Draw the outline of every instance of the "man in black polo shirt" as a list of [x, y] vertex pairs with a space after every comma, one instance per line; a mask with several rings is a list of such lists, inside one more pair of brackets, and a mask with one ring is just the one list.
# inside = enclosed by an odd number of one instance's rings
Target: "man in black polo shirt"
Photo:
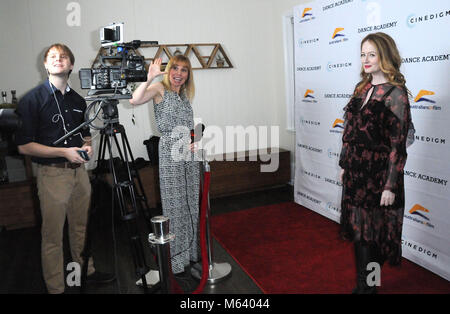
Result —
[[[33, 89], [21, 98], [17, 110], [23, 122], [23, 126], [17, 133], [16, 139], [20, 153], [32, 156], [32, 161], [37, 163], [37, 184], [42, 216], [42, 244], [41, 248], [43, 273], [47, 288], [49, 293], [63, 293], [65, 286], [63, 258], [63, 230], [66, 217], [67, 217], [72, 260], [82, 265], [81, 253], [83, 249], [91, 192], [91, 187], [88, 175], [84, 165], [87, 161], [80, 155], [79, 150], [85, 151], [90, 158], [93, 154], [89, 129], [84, 129], [68, 138], [58, 145], [52, 145], [55, 141], [80, 125], [84, 120], [84, 113], [86, 109], [86, 102], [79, 94], [68, 86], [68, 79], [74, 65], [74, 56], [68, 47], [62, 44], [54, 44], [48, 48], [44, 55], [44, 65], [48, 74], [48, 80]], [[92, 259], [88, 262], [88, 281], [109, 282], [115, 278], [111, 275], [95, 272]]]

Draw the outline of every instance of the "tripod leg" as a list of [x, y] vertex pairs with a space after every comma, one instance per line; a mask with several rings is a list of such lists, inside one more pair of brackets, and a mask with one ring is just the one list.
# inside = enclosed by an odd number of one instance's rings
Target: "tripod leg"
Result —
[[[141, 207], [142, 205], [144, 215], [146, 219], [148, 230], [152, 230], [151, 229], [150, 219], [155, 215], [152, 214], [148, 205], [147, 198], [143, 186], [140, 176], [135, 163], [135, 160], [132, 153], [128, 139], [125, 132], [122, 135], [122, 140], [123, 146], [126, 152], [129, 152], [133, 173], [132, 173], [137, 182], [136, 190], [138, 190], [137, 197], [140, 201]], [[126, 154], [126, 159], [128, 156]]]
[[[141, 277], [143, 285], [144, 291], [147, 292], [147, 283], [145, 275], [149, 269], [145, 262], [143, 246], [139, 235], [136, 218], [137, 217], [135, 193], [133, 187], [133, 182], [130, 180], [131, 176], [128, 165], [128, 160], [123, 160], [127, 166], [127, 170], [128, 180], [120, 181], [119, 183], [118, 176], [112, 158], [112, 148], [111, 137], [114, 137], [116, 145], [118, 145], [118, 142], [115, 133], [111, 132], [108, 134], [107, 143], [110, 156], [110, 169], [112, 174], [115, 194], [117, 198], [122, 219], [125, 222], [127, 231], [130, 238], [131, 250], [135, 266], [136, 274]], [[126, 197], [125, 198], [125, 191], [131, 199], [131, 206], [127, 206]], [[123, 157], [120, 146], [117, 147], [119, 154]]]
[[[98, 204], [94, 202], [93, 198], [99, 194], [93, 191], [91, 200], [91, 204], [89, 209], [85, 234], [85, 242], [83, 250], [81, 254], [83, 261], [81, 272], [81, 293], [85, 294], [86, 290], [87, 272], [88, 270], [89, 260], [92, 256], [92, 243], [91, 241], [93, 224], [92, 219], [96, 214], [96, 208]], [[106, 139], [102, 132], [100, 139], [99, 154], [98, 153], [97, 165], [100, 164], [99, 160], [103, 160], [100, 158], [104, 158], [105, 149], [105, 145]], [[98, 180], [98, 173], [94, 179], [94, 180]], [[94, 191], [96, 186], [93, 186]]]
[[83, 250], [81, 254], [82, 260], [83, 258], [83, 263], [81, 271], [81, 292], [83, 295], [86, 291], [86, 287], [87, 275], [89, 260], [92, 255], [91, 246], [91, 237], [92, 233], [91, 230], [92, 228], [91, 209], [89, 209], [88, 214], [87, 226], [86, 227], [85, 242]]

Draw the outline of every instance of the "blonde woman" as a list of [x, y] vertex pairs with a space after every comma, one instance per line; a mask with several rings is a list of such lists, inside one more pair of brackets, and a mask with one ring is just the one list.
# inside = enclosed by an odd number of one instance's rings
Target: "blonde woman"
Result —
[[[190, 262], [197, 262], [199, 258], [198, 245], [199, 181], [199, 162], [195, 160], [193, 153], [189, 148], [190, 130], [194, 129], [193, 112], [191, 104], [195, 91], [192, 69], [189, 59], [180, 54], [172, 58], [167, 65], [165, 72], [161, 71], [162, 59], [157, 59], [152, 62], [149, 68], [147, 80], [136, 89], [130, 102], [134, 105], [142, 104], [152, 100], [154, 105], [155, 118], [158, 129], [161, 134], [159, 145], [159, 171], [160, 187], [163, 215], [170, 219], [170, 232], [175, 234], [175, 240], [171, 242], [171, 261], [173, 274], [181, 276], [185, 274], [189, 275]], [[158, 76], [164, 75], [162, 82], [153, 82]]]
[[401, 259], [401, 237], [404, 206], [404, 188], [403, 169], [407, 159], [406, 144], [408, 136], [408, 129], [412, 126], [410, 108], [404, 76], [400, 72], [401, 59], [394, 40], [386, 33], [374, 33], [366, 36], [361, 43], [361, 80], [357, 85], [352, 98], [345, 108], [345, 125], [342, 139], [343, 143], [339, 164], [342, 169], [341, 178], [343, 185], [341, 209], [341, 234], [347, 239], [354, 242], [357, 274], [357, 284], [352, 293], [376, 293], [376, 287], [367, 285], [367, 265], [372, 262], [377, 262], [381, 267], [386, 259], [393, 265], [399, 264]]

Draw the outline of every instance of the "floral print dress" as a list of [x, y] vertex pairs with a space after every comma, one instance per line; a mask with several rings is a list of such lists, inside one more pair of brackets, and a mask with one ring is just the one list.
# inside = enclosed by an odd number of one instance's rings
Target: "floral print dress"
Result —
[[[409, 103], [406, 89], [387, 83], [376, 85], [368, 83], [361, 92], [359, 97], [353, 97], [345, 108], [345, 119], [342, 149], [339, 164], [344, 170], [341, 209], [341, 233], [344, 238], [353, 241], [375, 242], [380, 250], [382, 258], [389, 261], [391, 265], [399, 264], [401, 259], [401, 237], [405, 199], [403, 169], [407, 158], [406, 143], [411, 116]], [[384, 190], [391, 190], [395, 195], [395, 202], [389, 206], [380, 206], [381, 195]], [[369, 92], [373, 92], [366, 104], [362, 105]]]

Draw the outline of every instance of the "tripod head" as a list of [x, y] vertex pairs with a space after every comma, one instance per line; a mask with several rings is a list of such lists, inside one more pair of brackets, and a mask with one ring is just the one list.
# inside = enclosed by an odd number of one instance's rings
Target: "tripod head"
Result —
[[[91, 104], [87, 108], [85, 112], [85, 122], [76, 128], [66, 134], [53, 143], [54, 145], [58, 144], [81, 129], [87, 127], [98, 130], [109, 129], [119, 124], [118, 108], [117, 107], [120, 99], [131, 99], [132, 96], [129, 94], [124, 94], [102, 95], [100, 94], [106, 94], [104, 90], [100, 93], [94, 93], [94, 95], [85, 97], [85, 101], [91, 101]], [[92, 123], [99, 115], [100, 111], [102, 111], [103, 127], [99, 127], [92, 124]], [[89, 117], [92, 110], [96, 104], [99, 104], [99, 107], [92, 118]]]

